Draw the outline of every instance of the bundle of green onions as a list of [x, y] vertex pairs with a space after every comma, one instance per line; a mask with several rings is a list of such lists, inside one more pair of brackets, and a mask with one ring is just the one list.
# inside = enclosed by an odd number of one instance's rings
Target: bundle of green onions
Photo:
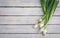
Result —
[[37, 28], [39, 28], [40, 32], [41, 33], [43, 34], [41, 35], [45, 35], [47, 32], [47, 26], [50, 19], [53, 15], [59, 2], [59, 0], [40, 0], [42, 8], [44, 15], [43, 16], [34, 27]]

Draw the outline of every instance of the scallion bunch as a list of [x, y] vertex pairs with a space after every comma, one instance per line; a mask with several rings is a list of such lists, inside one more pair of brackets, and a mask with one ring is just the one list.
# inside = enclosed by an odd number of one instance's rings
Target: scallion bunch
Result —
[[47, 26], [50, 19], [53, 15], [59, 2], [59, 0], [40, 0], [42, 8], [44, 15], [43, 16], [38, 22], [35, 26], [35, 28], [39, 28], [39, 29], [43, 36], [44, 35], [47, 33]]

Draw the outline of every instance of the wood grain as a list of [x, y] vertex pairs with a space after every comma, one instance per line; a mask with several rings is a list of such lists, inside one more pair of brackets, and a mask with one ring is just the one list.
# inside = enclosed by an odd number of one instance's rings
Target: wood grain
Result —
[[[40, 5], [40, 0], [0, 0], [0, 6], [42, 6]], [[60, 2], [59, 2], [59, 5], [58, 6], [60, 6]], [[60, 1], [60, 0], [59, 0]]]
[[[42, 16], [0, 16], [0, 24], [36, 24], [41, 17]], [[50, 22], [48, 23], [51, 24], [60, 24], [60, 17], [59, 16], [57, 17], [58, 16], [53, 16]]]
[[[58, 6], [51, 20], [50, 20], [50, 22], [48, 23], [48, 27], [47, 28], [48, 28], [48, 31], [46, 36], [42, 36], [41, 34], [39, 34], [39, 32], [37, 31], [37, 29], [33, 29], [32, 26], [34, 26], [42, 16], [43, 15], [42, 9], [41, 8], [40, 0], [0, 0], [0, 38], [60, 38], [60, 2], [59, 3]], [[60, 0], [59, 0], [60, 1]]]
[[[36, 31], [38, 30], [31, 27], [35, 25], [0, 25], [0, 34], [3, 33], [4, 34], [5, 33], [9, 33], [7, 34], [11, 33], [12, 34], [14, 33], [17, 34], [15, 33], [20, 34], [26, 34], [24, 33], [29, 34], [38, 33], [40, 32]], [[48, 25], [47, 29], [48, 27], [48, 33], [55, 34], [60, 34], [60, 30], [59, 32], [60, 28], [60, 25]]]
[[[0, 8], [0, 15], [43, 15], [42, 9], [40, 8]], [[60, 15], [60, 8], [57, 8], [54, 14], [55, 15]]]
[[[45, 36], [40, 35], [42, 34], [0, 34], [0, 38], [56, 38], [60, 38], [60, 34], [48, 34]], [[3, 36], [4, 36], [5, 37], [3, 37]]]

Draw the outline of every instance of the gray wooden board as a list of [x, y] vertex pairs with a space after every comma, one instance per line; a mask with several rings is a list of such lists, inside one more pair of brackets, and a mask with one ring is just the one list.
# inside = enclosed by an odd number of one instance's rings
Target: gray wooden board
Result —
[[[41, 20], [41, 16], [0, 16], [0, 24], [33, 24], [37, 23], [40, 18]], [[49, 21], [49, 24], [60, 24], [60, 16], [53, 16], [51, 19], [51, 21]]]
[[[43, 15], [42, 9], [40, 8], [0, 8], [0, 15]], [[60, 15], [60, 8], [57, 8], [54, 14], [55, 15]]]
[[[22, 34], [26, 33], [30, 34], [31, 33], [40, 33], [36, 30], [38, 29], [31, 28], [35, 25], [0, 25], [0, 33], [24, 33]], [[48, 27], [48, 32], [46, 33], [50, 33], [54, 34], [52, 33], [60, 34], [60, 25], [48, 25], [47, 29]]]
[[[48, 28], [48, 31], [46, 36], [42, 36], [41, 34], [38, 33], [37, 29], [33, 29], [32, 26], [34, 26], [34, 24], [36, 24], [38, 21], [42, 17], [41, 15], [43, 15], [42, 9], [41, 8], [40, 0], [0, 0], [0, 38], [60, 38], [60, 2], [59, 3], [57, 8], [55, 12], [54, 15], [51, 20], [49, 21], [48, 25], [49, 24], [47, 28]], [[60, 1], [60, 0], [59, 1]], [[3, 6], [3, 7], [2, 7]]]
[[[40, 0], [0, 0], [0, 6], [40, 6]], [[60, 6], [60, 2], [59, 2], [59, 5], [58, 6]], [[60, 1], [60, 0], [59, 0]]]
[[48, 34], [45, 36], [40, 35], [42, 34], [0, 34], [0, 38], [60, 38], [60, 34]]

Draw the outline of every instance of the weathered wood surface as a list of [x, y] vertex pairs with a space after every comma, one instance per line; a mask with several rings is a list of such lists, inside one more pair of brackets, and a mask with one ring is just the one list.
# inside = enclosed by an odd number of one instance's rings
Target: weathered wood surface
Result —
[[[32, 33], [40, 33], [36, 30], [38, 29], [35, 29], [31, 28], [35, 25], [0, 25], [0, 33], [4, 33], [2, 34], [7, 33], [24, 33], [22, 34], [26, 33], [30, 34], [30, 33], [34, 34]], [[60, 28], [60, 25], [48, 25], [48, 32], [46, 33], [50, 34], [48, 33], [54, 34], [52, 33], [56, 34], [54, 33], [60, 34], [60, 30], [59, 32]]]
[[[44, 37], [41, 34], [38, 33], [38, 31], [32, 28], [32, 26], [34, 26], [42, 16], [43, 15], [43, 12], [42, 12], [41, 5], [40, 5], [40, 0], [0, 0], [0, 38], [60, 38], [60, 2], [59, 3], [57, 8], [51, 20], [51, 19], [47, 28], [48, 28], [48, 32], [47, 32], [47, 35]], [[59, 1], [60, 1], [60, 0]]]
[[60, 34], [48, 34], [45, 36], [40, 35], [42, 34], [0, 34], [0, 38], [60, 38]]
[[45, 36], [40, 35], [42, 34], [0, 34], [0, 38], [60, 38], [60, 34], [48, 34]]
[[[42, 6], [40, 4], [40, 0], [0, 0], [0, 6]], [[60, 6], [60, 2], [59, 5], [57, 6]]]
[[[41, 17], [42, 16], [0, 16], [0, 24], [36, 24]], [[60, 17], [58, 16], [53, 16], [50, 22], [48, 23], [51, 24], [60, 24]]]
[[[42, 9], [40, 8], [0, 8], [0, 15], [43, 15]], [[60, 15], [60, 8], [57, 8], [54, 14], [55, 15]]]

